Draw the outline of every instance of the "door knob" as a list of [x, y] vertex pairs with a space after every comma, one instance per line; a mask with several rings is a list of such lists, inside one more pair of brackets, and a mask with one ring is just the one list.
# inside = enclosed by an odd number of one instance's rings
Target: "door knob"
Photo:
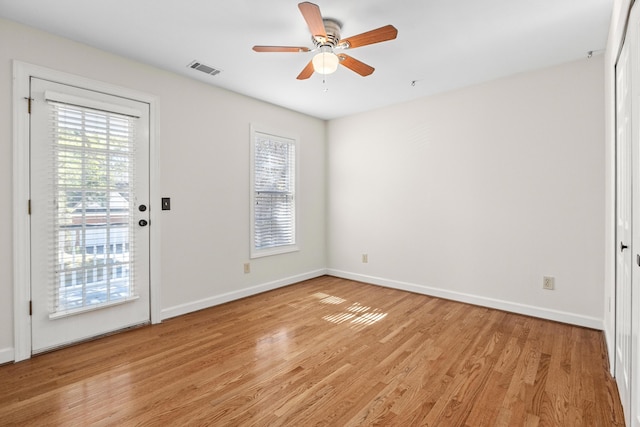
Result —
[[139, 220], [138, 224], [142, 227], [146, 226], [147, 224], [148, 226], [148, 221], [147, 221], [143, 219]]
[[629, 247], [627, 246], [629, 245], [625, 245], [622, 241], [620, 244], [620, 251], [622, 252]]

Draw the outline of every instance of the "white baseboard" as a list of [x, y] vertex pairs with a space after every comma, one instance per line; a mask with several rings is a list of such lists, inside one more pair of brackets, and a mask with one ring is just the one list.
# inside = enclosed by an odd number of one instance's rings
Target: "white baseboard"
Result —
[[328, 269], [326, 274], [338, 277], [372, 284], [407, 291], [442, 298], [485, 307], [561, 322], [594, 329], [603, 330], [603, 319], [572, 313], [501, 300], [426, 286], [354, 273], [332, 269]]
[[2, 348], [4, 349], [0, 349], [0, 364], [8, 363], [9, 362], [13, 362], [15, 359], [15, 355], [14, 348]]
[[603, 333], [605, 341], [605, 347], [607, 351], [607, 355], [609, 364], [609, 372], [612, 377], [615, 377], [615, 358], [614, 337], [610, 336], [610, 332], [608, 328], [605, 327], [603, 330]]
[[318, 270], [285, 278], [232, 292], [213, 296], [203, 299], [162, 309], [161, 314], [162, 320], [167, 319], [232, 301], [275, 289], [310, 279], [322, 276], [327, 274], [327, 269], [320, 269]]

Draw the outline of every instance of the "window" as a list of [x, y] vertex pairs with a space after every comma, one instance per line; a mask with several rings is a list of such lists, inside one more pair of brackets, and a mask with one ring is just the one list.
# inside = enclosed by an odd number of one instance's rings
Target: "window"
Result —
[[52, 283], [53, 313], [65, 313], [136, 297], [132, 279], [133, 272], [129, 254], [122, 252], [123, 244], [132, 242], [135, 234], [129, 233], [134, 221], [132, 212], [134, 194], [131, 179], [135, 174], [134, 162], [136, 117], [77, 105], [83, 101], [64, 94], [48, 91], [44, 94], [51, 106], [50, 127], [51, 131], [53, 174], [49, 183], [51, 200], [48, 204], [50, 220], [54, 227], [48, 247], [55, 248], [50, 254], [55, 279]]
[[295, 184], [296, 170], [296, 139], [280, 136], [258, 130], [252, 127], [251, 134], [251, 166], [252, 176], [251, 183], [252, 187], [251, 196], [251, 258], [289, 252], [297, 250], [296, 243], [296, 188]]

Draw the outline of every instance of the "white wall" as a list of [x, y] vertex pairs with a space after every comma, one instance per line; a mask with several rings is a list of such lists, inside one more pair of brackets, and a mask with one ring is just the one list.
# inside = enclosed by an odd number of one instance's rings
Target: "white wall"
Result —
[[[159, 98], [160, 174], [160, 191], [163, 196], [172, 198], [172, 210], [162, 213], [162, 274], [161, 307], [163, 316], [168, 317], [322, 273], [326, 264], [325, 247], [325, 122], [214, 87], [4, 20], [0, 20], [0, 200], [12, 200], [12, 59], [18, 60], [149, 93]], [[254, 123], [300, 137], [299, 228], [300, 252], [251, 260], [251, 274], [243, 274], [243, 263], [249, 260], [249, 123]], [[0, 207], [0, 363], [13, 359], [13, 338], [12, 205], [4, 202]]]
[[[336, 275], [594, 327], [602, 327], [604, 267], [604, 124], [603, 55], [550, 68], [329, 122], [328, 130], [328, 248], [330, 272]], [[556, 291], [542, 290], [542, 276], [555, 276]], [[361, 263], [361, 254], [368, 253], [369, 263]]]

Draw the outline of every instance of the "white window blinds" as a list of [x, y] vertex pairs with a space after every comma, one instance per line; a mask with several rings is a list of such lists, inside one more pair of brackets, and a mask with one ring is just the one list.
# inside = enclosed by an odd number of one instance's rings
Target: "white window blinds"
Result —
[[[53, 223], [51, 260], [54, 280], [52, 284], [51, 312], [62, 314], [94, 308], [135, 298], [133, 261], [129, 255], [134, 253], [133, 212], [134, 195], [133, 186], [135, 171], [135, 117], [128, 115], [129, 111], [116, 113], [88, 107], [66, 103], [54, 94], [48, 94], [47, 99], [51, 105], [52, 163], [50, 218]], [[108, 108], [105, 104], [95, 107]]]
[[254, 132], [253, 161], [253, 255], [258, 257], [260, 253], [279, 253], [273, 249], [293, 246], [296, 242], [295, 168], [296, 164], [296, 147], [295, 140], [275, 136], [259, 132]]

